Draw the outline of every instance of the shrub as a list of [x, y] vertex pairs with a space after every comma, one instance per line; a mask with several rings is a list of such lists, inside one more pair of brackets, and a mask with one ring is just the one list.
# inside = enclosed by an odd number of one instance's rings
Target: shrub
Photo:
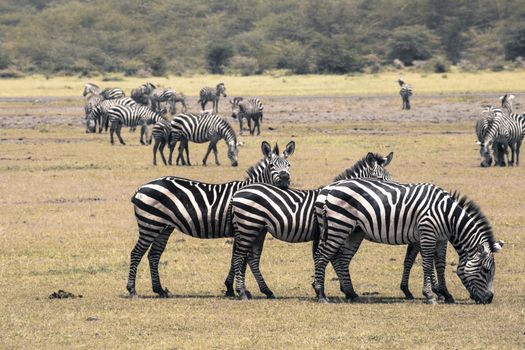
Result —
[[233, 50], [230, 44], [226, 43], [222, 43], [212, 42], [207, 46], [206, 51], [206, 60], [208, 64], [209, 71], [214, 74], [222, 74], [224, 71], [224, 67], [233, 54]]
[[388, 56], [391, 59], [399, 59], [406, 65], [411, 65], [414, 60], [426, 60], [432, 57], [432, 55], [438, 51], [440, 47], [439, 38], [429, 29], [425, 26], [419, 25], [414, 25], [412, 26], [401, 26], [395, 29], [387, 42]]
[[257, 74], [260, 74], [264, 71], [261, 68], [257, 59], [251, 57], [241, 56], [233, 56], [229, 62], [229, 67], [235, 70], [240, 71], [241, 75], [245, 76]]

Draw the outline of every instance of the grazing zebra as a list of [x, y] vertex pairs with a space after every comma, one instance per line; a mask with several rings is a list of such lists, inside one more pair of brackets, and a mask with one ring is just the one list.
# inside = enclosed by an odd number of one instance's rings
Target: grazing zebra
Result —
[[509, 163], [510, 166], [514, 165], [514, 161], [519, 166], [519, 153], [524, 134], [523, 131], [523, 116], [512, 114], [508, 116], [503, 114], [494, 114], [492, 123], [489, 124], [482, 142], [482, 166], [490, 166], [492, 159], [490, 153], [490, 149], [496, 141], [507, 143], [511, 150], [511, 159]]
[[[172, 127], [170, 122], [166, 120], [161, 120], [155, 124], [152, 130], [152, 138], [155, 140], [153, 148], [153, 165], [157, 165], [156, 158], [157, 149], [160, 152], [164, 165], [172, 164], [171, 156], [167, 164], [163, 151], [166, 144], [168, 144], [170, 148], [174, 148], [177, 142], [181, 140], [181, 135], [176, 131]], [[189, 154], [187, 143], [186, 144], [186, 154]]]
[[510, 115], [511, 114], [513, 109], [512, 104], [512, 100], [516, 97], [513, 95], [508, 93], [500, 97], [501, 103], [501, 107], [506, 109], [508, 114]]
[[[459, 255], [458, 275], [472, 298], [478, 303], [491, 303], [494, 293], [492, 284], [494, 276], [495, 265], [493, 253], [501, 249], [503, 242], [496, 242], [489, 221], [475, 204], [464, 197], [460, 199], [458, 194], [451, 194], [432, 184], [402, 184], [371, 179], [353, 179], [342, 181], [324, 188], [315, 203], [315, 209], [321, 232], [319, 247], [315, 254], [315, 277], [313, 285], [319, 302], [328, 302], [324, 292], [324, 276], [327, 263], [337, 254], [349, 263], [364, 238], [374, 242], [388, 244], [412, 244], [419, 243], [423, 260], [424, 282], [423, 292], [427, 303], [434, 303], [431, 286], [436, 248], [450, 242]], [[447, 294], [444, 275], [445, 267], [439, 258], [436, 262], [440, 292]], [[344, 294], [355, 293], [348, 274]]]
[[[232, 104], [232, 117], [239, 120], [240, 128], [240, 135], [242, 135], [243, 129], [243, 118], [247, 119], [250, 135], [254, 135], [255, 129], [257, 127], [257, 135], [260, 135], [260, 121], [262, 121], [263, 115], [263, 109], [264, 107], [260, 99], [256, 98], [245, 100], [241, 97], [236, 97], [229, 102]], [[252, 130], [252, 119], [254, 123]]]
[[[503, 115], [502, 110], [491, 106], [486, 106], [482, 112], [482, 116], [476, 121], [475, 128], [477, 139], [476, 143], [480, 146], [480, 155], [483, 159], [483, 141], [489, 127], [492, 123], [496, 115], [501, 116]], [[504, 138], [501, 137], [496, 139], [492, 145], [492, 150], [495, 157], [495, 165], [501, 166], [505, 166], [505, 158], [509, 156], [507, 151], [508, 143]], [[480, 164], [481, 167], [486, 167], [492, 165], [492, 157], [486, 160], [482, 160]]]
[[118, 138], [121, 144], [125, 146], [125, 143], [121, 136], [121, 129], [123, 125], [132, 127], [135, 126], [141, 126], [140, 144], [145, 144], [143, 140], [147, 125], [155, 124], [159, 121], [164, 119], [163, 115], [155, 112], [145, 106], [135, 105], [128, 106], [116, 105], [108, 109], [107, 114], [111, 124], [110, 133], [110, 141], [113, 146], [114, 140], [113, 134], [116, 132]]
[[[228, 146], [228, 157], [233, 167], [238, 165], [237, 159], [238, 151], [236, 135], [233, 129], [229, 123], [214, 113], [205, 112], [200, 114], [180, 114], [174, 117], [171, 124], [173, 129], [177, 131], [181, 136], [181, 144], [179, 148], [179, 154], [177, 160], [177, 165], [180, 158], [182, 158], [182, 164], [185, 165], [184, 159], [182, 157], [182, 151], [186, 148], [189, 141], [197, 143], [209, 142], [208, 148], [203, 160], [203, 165], [206, 165], [207, 159], [213, 149], [216, 164], [220, 165], [218, 158], [217, 143], [219, 140], [224, 139]], [[173, 148], [170, 147], [170, 161], [172, 156]], [[191, 165], [189, 157], [187, 154], [188, 165]]]
[[[233, 296], [233, 271], [235, 271], [237, 290], [241, 299], [247, 299], [250, 295], [245, 288], [245, 280], [244, 267], [248, 255], [250, 255], [250, 267], [257, 281], [260, 291], [270, 298], [274, 298], [274, 295], [265, 282], [260, 270], [259, 265], [266, 233], [268, 232], [278, 239], [290, 243], [298, 243], [314, 241], [314, 251], [319, 237], [318, 225], [315, 219], [314, 204], [320, 189], [310, 190], [282, 189], [278, 187], [266, 184], [254, 184], [245, 187], [234, 194], [230, 206], [232, 224], [235, 236], [235, 241], [230, 272], [225, 282], [227, 290], [226, 295]], [[385, 168], [392, 160], [393, 152], [386, 157], [373, 153], [369, 153], [352, 167], [346, 170], [336, 177], [334, 181], [351, 178], [362, 177], [375, 177], [388, 180], [391, 176]]]
[[410, 95], [411, 97], [413, 93], [412, 91], [412, 87], [404, 82], [402, 79], [399, 79], [398, 82], [400, 86], [400, 90], [399, 92], [402, 98], [403, 104], [402, 110], [408, 110], [411, 108], [410, 103]]
[[207, 103], [211, 101], [212, 103], [212, 108], [213, 112], [218, 113], [218, 107], [220, 96], [227, 97], [226, 92], [226, 88], [224, 83], [219, 83], [215, 89], [211, 87], [203, 87], [200, 91], [198, 103], [200, 103], [202, 110], [204, 110]]
[[220, 184], [210, 184], [197, 181], [174, 177], [163, 177], [141, 186], [133, 196], [131, 200], [133, 204], [139, 230], [139, 238], [131, 253], [130, 268], [127, 289], [131, 296], [136, 296], [135, 282], [138, 264], [147, 250], [150, 249], [148, 256], [152, 281], [153, 291], [163, 297], [169, 296], [169, 291], [162, 288], [158, 271], [158, 264], [167, 242], [174, 229], [196, 238], [206, 239], [232, 237], [233, 233], [229, 229], [228, 205], [234, 193], [243, 187], [250, 184], [260, 182], [268, 183], [287, 188], [290, 180], [288, 157], [294, 153], [295, 145], [293, 141], [289, 142], [283, 154], [279, 155], [279, 149], [277, 145], [273, 149], [265, 140], [261, 146], [264, 158], [254, 166], [248, 169], [246, 179], [242, 181], [236, 181]]
[[[128, 97], [124, 97], [124, 98], [105, 100], [100, 101], [91, 111], [87, 118], [88, 122], [93, 121], [96, 127], [97, 123], [99, 127], [98, 132], [101, 133], [104, 127], [107, 132], [108, 126], [108, 117], [107, 113], [110, 108], [117, 105], [129, 106], [136, 105], [136, 102], [132, 99]], [[92, 131], [95, 132], [95, 130]]]

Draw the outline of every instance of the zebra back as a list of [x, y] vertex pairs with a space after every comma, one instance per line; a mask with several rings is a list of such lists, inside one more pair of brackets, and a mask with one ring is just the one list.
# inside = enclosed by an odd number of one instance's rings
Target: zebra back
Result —
[[125, 94], [123, 90], [119, 88], [106, 88], [99, 94], [106, 100], [124, 98], [125, 96]]

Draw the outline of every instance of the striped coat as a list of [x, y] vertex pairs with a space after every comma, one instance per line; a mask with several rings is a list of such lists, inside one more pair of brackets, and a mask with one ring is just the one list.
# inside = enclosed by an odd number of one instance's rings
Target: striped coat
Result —
[[121, 129], [123, 125], [131, 127], [141, 126], [140, 144], [145, 144], [143, 140], [147, 125], [155, 124], [159, 121], [165, 119], [162, 115], [155, 112], [145, 106], [139, 105], [123, 106], [117, 105], [110, 108], [107, 113], [111, 124], [110, 133], [110, 140], [111, 144], [114, 144], [113, 134], [116, 133], [121, 144], [125, 145], [125, 143], [121, 136]]

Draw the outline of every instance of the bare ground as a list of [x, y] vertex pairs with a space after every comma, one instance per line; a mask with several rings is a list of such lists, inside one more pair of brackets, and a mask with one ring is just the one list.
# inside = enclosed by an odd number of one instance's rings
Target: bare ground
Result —
[[[434, 95], [414, 96], [412, 100], [412, 111], [401, 111], [401, 100], [399, 96], [369, 96], [365, 97], [347, 96], [330, 97], [308, 96], [266, 97], [262, 98], [265, 106], [263, 123], [271, 124], [300, 122], [315, 123], [346, 121], [415, 121], [438, 122], [457, 122], [474, 120], [479, 116], [482, 106], [487, 104], [498, 105], [499, 101], [497, 94], [438, 94]], [[0, 128], [38, 128], [48, 125], [66, 125], [84, 127], [83, 99], [74, 97], [55, 98], [51, 97], [30, 97], [28, 98], [0, 98]], [[224, 98], [220, 105], [221, 114], [227, 118], [230, 114], [229, 103]], [[199, 111], [196, 97], [189, 97], [189, 110], [195, 112]], [[525, 94], [518, 94], [516, 100], [524, 100]], [[522, 106], [518, 103], [513, 107], [517, 110], [522, 110]], [[236, 121], [229, 119], [232, 123]]]

